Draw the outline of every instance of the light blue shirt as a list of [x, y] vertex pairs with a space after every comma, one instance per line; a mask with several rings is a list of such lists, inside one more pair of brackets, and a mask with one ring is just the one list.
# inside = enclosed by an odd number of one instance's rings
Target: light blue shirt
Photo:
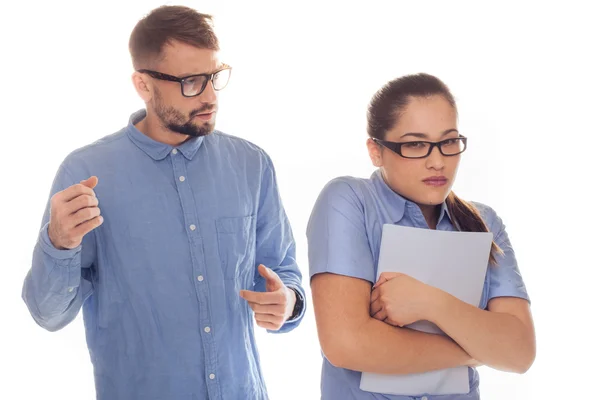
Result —
[[[332, 273], [361, 279], [374, 283], [376, 275], [383, 224], [389, 224], [428, 229], [426, 221], [418, 205], [395, 193], [383, 180], [380, 172], [376, 171], [369, 179], [342, 177], [332, 180], [322, 191], [317, 201], [309, 222], [307, 231], [309, 254], [310, 276], [321, 273]], [[480, 308], [486, 308], [490, 299], [503, 296], [517, 297], [529, 300], [511, 245], [502, 221], [491, 208], [481, 204], [474, 203], [494, 236], [494, 240], [504, 252], [504, 256], [497, 257], [499, 266], [488, 266]], [[361, 373], [335, 367], [324, 357], [321, 384], [323, 400], [353, 399], [386, 400], [400, 400], [419, 399], [425, 396], [430, 400], [454, 400], [479, 399], [479, 377], [476, 370], [470, 369], [470, 393], [465, 395], [431, 396], [425, 393], [417, 397], [384, 395], [361, 391], [359, 388]], [[444, 202], [436, 229], [450, 231], [455, 231], [448, 214], [448, 210]]]
[[[100, 179], [95, 191], [104, 220], [103, 225], [85, 236], [82, 245], [72, 250], [58, 250], [52, 246], [47, 233], [48, 209], [34, 251], [32, 267], [24, 282], [23, 297], [36, 323], [51, 331], [61, 329], [75, 318], [82, 306], [87, 341], [95, 376], [97, 398], [104, 400], [132, 400], [268, 399], [255, 345], [253, 312], [239, 294], [240, 289], [265, 291], [265, 281], [256, 270], [261, 263], [273, 269], [285, 284], [304, 295], [295, 255], [295, 242], [279, 196], [273, 164], [266, 152], [246, 141], [217, 131], [203, 138], [192, 138], [176, 148], [152, 140], [133, 126], [145, 117], [145, 110], [132, 115], [127, 127], [69, 155], [60, 166], [52, 188], [53, 194], [93, 175]], [[304, 309], [295, 320], [286, 322], [279, 332], [287, 332], [297, 327], [304, 313]], [[65, 371], [65, 387], [69, 386], [69, 372]]]

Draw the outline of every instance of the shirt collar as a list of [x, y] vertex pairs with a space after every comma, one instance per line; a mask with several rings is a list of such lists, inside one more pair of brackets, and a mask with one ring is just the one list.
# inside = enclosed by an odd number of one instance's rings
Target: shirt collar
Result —
[[127, 127], [127, 132], [128, 136], [132, 142], [149, 156], [155, 160], [163, 160], [175, 147], [189, 160], [193, 158], [202, 144], [205, 137], [192, 137], [180, 145], [176, 147], [156, 141], [147, 136], [135, 127], [136, 124], [146, 117], [146, 111], [142, 109], [132, 114]]
[[441, 206], [441, 210], [440, 215], [438, 221], [438, 226], [439, 226], [444, 218], [445, 216], [452, 225], [452, 219], [451, 219], [449, 210], [447, 205], [447, 201], [444, 201]]
[[392, 190], [384, 180], [379, 169], [372, 174], [371, 179], [373, 181], [379, 198], [382, 202], [384, 207], [387, 211], [394, 223], [398, 223], [404, 216], [407, 200]]
[[[382, 201], [384, 206], [394, 223], [400, 222], [404, 216], [406, 208], [411, 204], [418, 208], [416, 204], [406, 199], [391, 189], [384, 180], [379, 169], [372, 174], [371, 179], [373, 181], [380, 200]], [[446, 201], [441, 206], [441, 210], [438, 222], [438, 227], [445, 215], [450, 222], [451, 220]]]

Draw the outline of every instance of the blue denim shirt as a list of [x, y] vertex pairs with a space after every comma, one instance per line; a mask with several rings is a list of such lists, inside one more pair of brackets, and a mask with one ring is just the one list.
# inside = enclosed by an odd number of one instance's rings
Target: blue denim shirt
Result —
[[[301, 274], [296, 263], [294, 238], [279, 196], [272, 162], [265, 152], [249, 142], [217, 131], [203, 138], [192, 138], [176, 148], [154, 141], [133, 126], [146, 115], [143, 110], [133, 114], [127, 127], [69, 155], [60, 166], [52, 188], [53, 194], [93, 175], [100, 179], [95, 191], [104, 220], [103, 225], [85, 236], [82, 245], [72, 250], [58, 250], [52, 246], [47, 231], [49, 212], [47, 208], [33, 256], [33, 265], [24, 282], [23, 297], [35, 321], [48, 330], [58, 330], [73, 320], [82, 307], [87, 341], [95, 376], [97, 398], [106, 400], [155, 399], [268, 399], [255, 342], [253, 312], [239, 294], [240, 289], [265, 291], [265, 281], [256, 270], [261, 263], [273, 269], [287, 286], [305, 296], [301, 284]], [[303, 309], [299, 316], [285, 324], [279, 332], [287, 332], [298, 326], [304, 313]]]
[[[428, 229], [426, 221], [418, 205], [395, 193], [383, 180], [380, 172], [376, 171], [369, 179], [346, 177], [334, 179], [324, 188], [315, 205], [307, 229], [309, 254], [310, 276], [321, 273], [331, 273], [353, 277], [375, 283], [383, 225], [391, 224]], [[499, 266], [488, 266], [480, 308], [486, 308], [489, 299], [505, 296], [523, 298], [529, 300], [510, 241], [501, 220], [491, 208], [479, 203], [474, 203], [494, 236], [494, 240], [505, 253], [497, 258]], [[324, 357], [321, 384], [323, 400], [353, 399], [386, 400], [407, 400], [411, 399], [454, 400], [479, 399], [479, 377], [476, 369], [470, 369], [470, 393], [466, 395], [430, 395], [426, 393], [417, 397], [385, 395], [361, 391], [359, 386], [362, 373], [335, 367]], [[438, 230], [455, 231], [444, 202], [437, 225]]]

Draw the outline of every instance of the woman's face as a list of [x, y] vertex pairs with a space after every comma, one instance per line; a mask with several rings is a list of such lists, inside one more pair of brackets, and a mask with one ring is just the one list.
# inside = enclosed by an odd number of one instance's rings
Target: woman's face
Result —
[[[433, 148], [429, 156], [425, 158], [415, 159], [404, 158], [390, 149], [379, 145], [369, 139], [368, 143], [369, 153], [373, 163], [376, 167], [380, 167], [384, 180], [395, 192], [412, 201], [422, 206], [432, 206], [442, 204], [449, 194], [453, 185], [460, 160], [460, 155], [452, 156], [444, 156], [437, 147]], [[413, 97], [404, 111], [400, 114], [395, 126], [386, 135], [384, 140], [394, 142], [411, 143], [402, 147], [403, 154], [417, 154], [428, 148], [428, 144], [419, 144], [420, 141], [439, 142], [447, 139], [458, 138], [456, 111], [443, 96], [436, 95], [429, 97]]]

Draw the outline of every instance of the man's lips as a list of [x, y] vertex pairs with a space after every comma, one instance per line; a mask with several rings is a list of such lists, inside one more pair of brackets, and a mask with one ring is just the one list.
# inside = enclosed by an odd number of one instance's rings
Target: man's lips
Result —
[[195, 115], [194, 118], [197, 118], [203, 120], [210, 120], [213, 116], [215, 112], [216, 111], [208, 111], [210, 112], [200, 113]]

